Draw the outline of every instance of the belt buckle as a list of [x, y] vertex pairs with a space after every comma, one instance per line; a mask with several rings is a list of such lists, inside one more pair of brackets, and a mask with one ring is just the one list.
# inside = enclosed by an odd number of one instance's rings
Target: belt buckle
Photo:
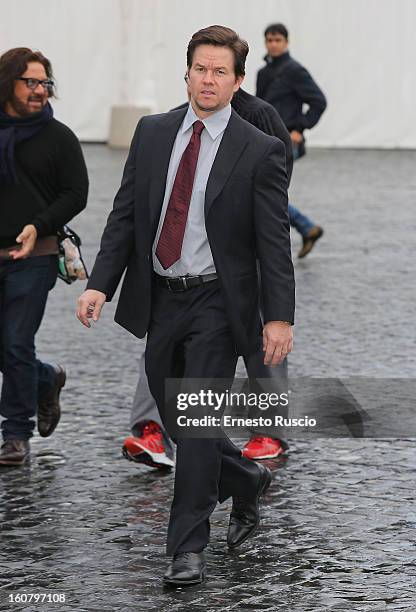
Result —
[[[188, 288], [186, 281], [186, 276], [182, 276], [175, 279], [166, 278], [167, 286], [169, 291], [174, 292], [182, 292], [187, 290]], [[171, 281], [173, 280], [178, 281], [182, 281], [183, 287], [183, 288], [178, 287], [176, 288], [171, 286]]]

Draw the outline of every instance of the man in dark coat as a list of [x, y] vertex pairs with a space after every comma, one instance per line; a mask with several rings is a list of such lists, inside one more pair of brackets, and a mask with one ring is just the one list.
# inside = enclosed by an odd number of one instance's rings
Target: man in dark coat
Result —
[[[258, 71], [257, 80], [256, 95], [273, 105], [278, 112], [290, 134], [293, 146], [295, 160], [301, 157], [306, 153], [304, 131], [313, 128], [319, 120], [327, 105], [325, 96], [310, 74], [302, 65], [292, 58], [289, 52], [289, 34], [287, 28], [281, 23], [269, 25], [265, 31], [265, 42], [267, 53], [265, 57], [266, 65]], [[297, 229], [303, 238], [303, 246], [298, 255], [301, 259], [308, 254], [323, 233], [322, 229], [291, 204], [289, 204], [290, 217], [291, 225]]]

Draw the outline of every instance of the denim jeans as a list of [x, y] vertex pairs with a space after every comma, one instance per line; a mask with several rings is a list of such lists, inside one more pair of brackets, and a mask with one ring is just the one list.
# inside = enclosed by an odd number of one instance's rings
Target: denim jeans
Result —
[[[301, 235], [305, 237], [310, 230], [316, 225], [313, 221], [306, 216], [302, 214], [299, 210], [290, 203], [289, 204], [289, 217], [290, 225], [294, 227]], [[293, 157], [294, 161], [299, 158], [299, 146], [293, 143]]]
[[316, 225], [313, 221], [303, 214], [295, 207], [289, 202], [288, 208], [289, 212], [289, 217], [290, 225], [294, 227], [302, 236], [306, 236], [310, 229], [311, 229]]
[[4, 419], [1, 424], [3, 439], [30, 439], [35, 425], [34, 419], [37, 409], [38, 397], [48, 392], [55, 381], [55, 373], [53, 367], [36, 359], [34, 339], [42, 320], [49, 291], [56, 282], [58, 266], [56, 255], [47, 255], [20, 260], [0, 260], [0, 371], [4, 374], [0, 402], [0, 414]]

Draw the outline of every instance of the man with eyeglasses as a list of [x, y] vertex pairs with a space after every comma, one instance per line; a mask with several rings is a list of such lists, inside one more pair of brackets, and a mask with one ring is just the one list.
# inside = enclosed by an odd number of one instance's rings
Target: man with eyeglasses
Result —
[[30, 451], [29, 440], [33, 434], [35, 414], [40, 435], [46, 437], [52, 434], [60, 419], [60, 392], [65, 383], [66, 374], [63, 367], [42, 362], [36, 358], [34, 339], [43, 317], [49, 290], [55, 285], [58, 269], [58, 251], [57, 232], [87, 205], [88, 176], [79, 141], [70, 129], [55, 119], [49, 98], [55, 96], [51, 62], [40, 53], [27, 48], [14, 48], [0, 56], [0, 368], [3, 378], [0, 402], [1, 428], [4, 441], [0, 451], [0, 466], [21, 465], [29, 458]]

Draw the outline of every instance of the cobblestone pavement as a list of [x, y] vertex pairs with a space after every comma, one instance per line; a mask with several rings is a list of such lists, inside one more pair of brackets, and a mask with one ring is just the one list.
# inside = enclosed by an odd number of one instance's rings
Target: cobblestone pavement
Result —
[[[173, 477], [125, 462], [119, 450], [128, 429], [129, 408], [135, 387], [137, 357], [144, 346], [112, 322], [114, 304], [107, 304], [100, 323], [87, 332], [75, 320], [74, 305], [83, 285], [64, 286], [60, 281], [51, 295], [38, 342], [40, 357], [68, 365], [69, 379], [63, 395], [64, 412], [58, 431], [49, 439], [33, 438], [31, 465], [0, 470], [0, 609], [101, 611], [126, 610], [183, 611], [219, 611], [244, 610], [298, 612], [415, 610], [415, 456], [413, 439], [358, 439], [292, 440], [288, 460], [270, 463], [275, 478], [262, 503], [263, 523], [257, 535], [236, 552], [227, 552], [225, 537], [230, 503], [218, 507], [212, 519], [212, 540], [208, 554], [209, 577], [205, 584], [187, 589], [166, 590], [159, 581], [165, 567], [164, 544]], [[292, 201], [325, 227], [325, 235], [308, 258], [296, 263], [298, 305], [294, 351], [289, 362], [292, 376], [338, 377], [365, 376], [383, 380], [394, 377], [416, 377], [415, 333], [409, 321], [414, 295], [411, 280], [414, 276], [415, 230], [414, 201], [416, 190], [416, 152], [391, 152], [314, 150], [295, 167]], [[84, 147], [92, 181], [88, 210], [72, 225], [83, 235], [85, 257], [91, 265], [126, 153], [92, 145]], [[20, 593], [65, 593], [66, 602], [39, 605], [11, 603], [8, 596]], [[293, 235], [294, 252], [300, 247], [299, 236]]]

